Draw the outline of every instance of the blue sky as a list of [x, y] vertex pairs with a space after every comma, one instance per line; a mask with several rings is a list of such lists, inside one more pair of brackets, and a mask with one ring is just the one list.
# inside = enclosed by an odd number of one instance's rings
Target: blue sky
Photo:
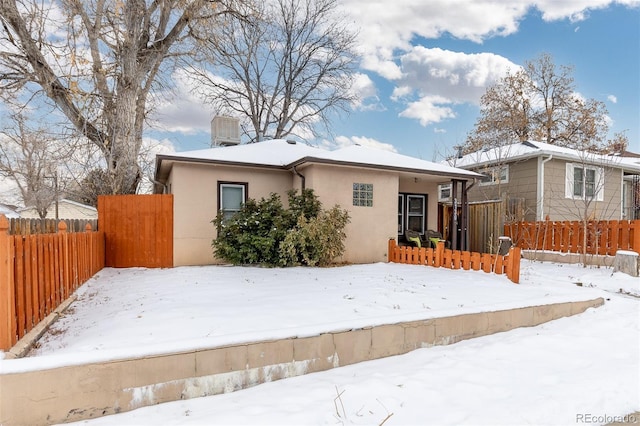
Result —
[[[308, 142], [328, 146], [356, 143], [372, 145], [429, 160], [438, 160], [451, 153], [454, 145], [462, 143], [478, 117], [478, 101], [485, 88], [503, 75], [506, 70], [545, 53], [552, 55], [555, 65], [573, 65], [577, 91], [583, 96], [605, 102], [611, 119], [611, 132], [626, 131], [632, 150], [640, 153], [640, 1], [577, 0], [565, 1], [550, 0], [507, 2], [452, 0], [397, 0], [392, 3], [381, 0], [341, 0], [340, 4], [359, 30], [359, 48], [362, 59], [358, 77], [362, 103], [349, 114], [341, 114], [333, 120], [333, 132], [323, 140], [313, 140]], [[211, 111], [188, 94], [188, 83], [177, 81], [179, 97], [158, 110], [166, 131], [148, 130], [147, 136], [161, 141], [179, 151], [208, 148]]]

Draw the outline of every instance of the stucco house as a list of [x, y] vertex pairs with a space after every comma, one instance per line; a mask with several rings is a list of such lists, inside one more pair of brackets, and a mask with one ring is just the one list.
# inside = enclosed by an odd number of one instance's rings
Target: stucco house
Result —
[[[56, 203], [55, 201], [47, 208], [47, 219], [88, 219], [90, 220], [98, 218], [98, 213], [95, 207], [87, 205], [66, 199], [59, 199]], [[40, 218], [40, 217], [35, 207], [23, 207], [17, 211], [22, 218]]]
[[480, 151], [448, 160], [448, 164], [481, 173], [485, 176], [470, 190], [468, 196], [470, 202], [507, 199], [507, 219], [534, 221], [549, 219], [554, 221], [590, 219], [605, 220], [640, 219], [640, 158], [630, 155], [599, 155], [539, 142], [528, 141]]
[[350, 223], [347, 227], [346, 251], [341, 261], [359, 263], [386, 261], [388, 239], [402, 238], [406, 229], [414, 230], [422, 234], [437, 227], [437, 186], [450, 181], [461, 187], [481, 176], [474, 172], [390, 152], [361, 146], [351, 146], [331, 151], [292, 141], [270, 140], [257, 143], [217, 147], [201, 150], [157, 155], [154, 193], [170, 193], [174, 195], [174, 265], [197, 265], [217, 263], [212, 254], [211, 242], [217, 236], [211, 222], [219, 210], [232, 213], [248, 198], [259, 199], [276, 192], [285, 203], [289, 189], [311, 188], [326, 208], [338, 204], [350, 213]]

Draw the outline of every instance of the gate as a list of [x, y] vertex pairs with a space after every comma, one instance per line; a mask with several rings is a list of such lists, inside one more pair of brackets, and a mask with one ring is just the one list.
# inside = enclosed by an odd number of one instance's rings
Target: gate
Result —
[[157, 194], [155, 195], [111, 195], [98, 197], [98, 229], [105, 232], [105, 267], [173, 267], [173, 194]]

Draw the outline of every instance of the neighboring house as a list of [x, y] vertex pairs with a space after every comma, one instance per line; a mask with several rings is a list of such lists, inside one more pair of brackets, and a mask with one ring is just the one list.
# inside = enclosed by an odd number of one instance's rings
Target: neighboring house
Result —
[[623, 155], [598, 155], [538, 142], [527, 141], [497, 148], [487, 149], [449, 160], [447, 164], [481, 173], [485, 176], [479, 183], [469, 190], [469, 202], [507, 199], [506, 220], [542, 221], [547, 217], [551, 220], [580, 220], [584, 218], [602, 220], [640, 219], [640, 158], [630, 153]]
[[[46, 218], [51, 219], [98, 219], [98, 214], [97, 209], [92, 206], [87, 205], [66, 199], [61, 199], [52, 203], [47, 210], [47, 214]], [[25, 207], [17, 210], [22, 218], [41, 218], [34, 207]]]
[[14, 218], [19, 218], [20, 216], [17, 212], [17, 207], [12, 205], [0, 203], [0, 214], [3, 215], [9, 219]]
[[276, 192], [286, 204], [289, 189], [312, 188], [326, 209], [338, 204], [349, 212], [350, 222], [346, 229], [345, 253], [341, 260], [354, 263], [366, 263], [386, 260], [389, 239], [402, 239], [406, 228], [422, 233], [437, 226], [438, 184], [455, 181], [457, 186], [464, 186], [480, 174], [399, 154], [360, 146], [355, 146], [329, 151], [290, 141], [272, 140], [258, 143], [219, 147], [204, 150], [156, 155], [155, 193], [170, 193], [174, 195], [174, 265], [195, 265], [217, 263], [212, 254], [211, 242], [217, 236], [211, 222], [219, 211], [231, 213], [238, 210], [248, 198], [259, 199]]

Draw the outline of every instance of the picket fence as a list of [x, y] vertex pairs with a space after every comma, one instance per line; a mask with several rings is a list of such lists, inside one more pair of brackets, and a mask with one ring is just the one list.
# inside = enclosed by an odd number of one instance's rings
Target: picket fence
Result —
[[8, 350], [21, 338], [52, 312], [73, 293], [76, 289], [104, 267], [105, 251], [105, 236], [103, 231], [93, 231], [91, 225], [87, 223], [85, 232], [67, 233], [67, 224], [59, 221], [57, 233], [22, 235], [10, 235], [9, 230], [9, 221], [4, 215], [0, 215], [0, 350]]
[[520, 247], [511, 247], [507, 256], [493, 254], [446, 249], [443, 241], [439, 242], [435, 249], [422, 247], [398, 246], [394, 239], [390, 239], [388, 245], [388, 258], [389, 262], [421, 265], [454, 269], [473, 270], [477, 271], [481, 270], [487, 273], [504, 274], [514, 283], [519, 283], [521, 252]]
[[615, 256], [617, 250], [630, 250], [640, 253], [640, 220], [629, 221], [625, 220], [591, 221], [586, 224], [586, 249], [584, 248], [585, 232], [584, 222], [576, 221], [554, 221], [520, 222], [505, 224], [504, 229], [504, 235], [511, 237], [514, 244], [526, 250], [543, 250], [567, 253], [582, 253], [592, 255], [604, 255]]
[[59, 224], [63, 222], [66, 224], [66, 232], [84, 232], [87, 224], [90, 224], [93, 230], [98, 230], [98, 219], [63, 219], [59, 220], [53, 219], [14, 218], [9, 218], [9, 234], [16, 235], [25, 235], [51, 233], [57, 233], [59, 228]]

